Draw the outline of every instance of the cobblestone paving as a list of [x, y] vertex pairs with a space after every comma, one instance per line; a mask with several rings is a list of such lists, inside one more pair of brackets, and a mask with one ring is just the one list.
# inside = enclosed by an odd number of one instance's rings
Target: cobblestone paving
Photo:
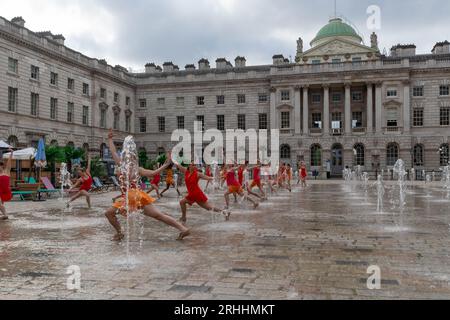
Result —
[[[174, 230], [151, 219], [134, 216], [130, 224], [130, 242], [119, 244], [110, 241], [113, 233], [103, 215], [114, 193], [94, 196], [94, 210], [84, 209], [84, 202], [77, 202], [71, 212], [63, 213], [61, 202], [52, 200], [40, 203], [26, 202], [7, 203], [11, 221], [0, 223], [0, 299], [246, 299], [450, 299], [450, 216], [448, 195], [439, 184], [410, 186], [408, 190], [407, 205], [402, 215], [394, 206], [395, 184], [386, 192], [385, 213], [377, 213], [375, 188], [371, 186], [367, 193], [361, 185], [354, 186], [339, 181], [327, 183], [316, 182], [305, 191], [296, 188], [292, 194], [284, 192], [274, 195], [256, 211], [251, 210], [244, 204], [235, 204], [231, 221], [226, 222], [221, 218], [195, 208], [189, 212], [189, 224], [193, 229], [193, 235], [183, 242], [175, 241], [177, 234]], [[367, 268], [373, 264], [381, 268], [382, 286], [380, 290], [368, 290], [367, 285]], [[67, 290], [67, 268], [73, 265], [79, 266], [81, 271], [81, 291]], [[172, 191], [156, 205], [177, 218], [180, 214], [176, 194]], [[218, 193], [210, 198], [221, 206], [224, 199]]]

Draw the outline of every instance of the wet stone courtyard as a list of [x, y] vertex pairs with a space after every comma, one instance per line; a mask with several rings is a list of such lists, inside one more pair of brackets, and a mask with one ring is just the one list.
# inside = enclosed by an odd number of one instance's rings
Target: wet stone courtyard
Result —
[[[0, 299], [221, 299], [432, 299], [450, 299], [450, 196], [440, 183], [429, 184], [419, 183], [407, 187], [406, 206], [400, 211], [395, 183], [388, 185], [384, 200], [384, 212], [377, 212], [376, 187], [334, 181], [313, 183], [305, 190], [295, 187], [292, 193], [282, 191], [273, 195], [256, 210], [252, 210], [244, 203], [233, 204], [231, 220], [227, 222], [219, 215], [213, 215], [195, 207], [188, 212], [188, 226], [192, 228], [192, 235], [183, 242], [176, 241], [177, 231], [149, 218], [132, 216], [129, 226], [130, 241], [121, 243], [112, 242], [113, 232], [103, 214], [117, 193], [93, 195], [93, 209], [86, 209], [84, 201], [76, 202], [68, 212], [57, 198], [41, 202], [13, 202], [6, 204], [11, 217], [8, 222], [0, 222]], [[180, 211], [175, 191], [171, 190], [156, 206], [178, 219]], [[373, 275], [367, 271], [372, 266], [378, 267], [381, 273], [381, 289], [369, 290], [367, 280]], [[79, 270], [80, 289], [72, 288], [74, 270]], [[219, 193], [209, 195], [212, 201], [223, 207], [223, 196]]]

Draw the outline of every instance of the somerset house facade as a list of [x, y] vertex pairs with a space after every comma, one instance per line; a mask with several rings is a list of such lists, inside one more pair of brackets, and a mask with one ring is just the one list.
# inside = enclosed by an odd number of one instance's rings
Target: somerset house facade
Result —
[[376, 33], [372, 34], [369, 45], [365, 45], [361, 36], [348, 24], [339, 18], [332, 19], [319, 31], [306, 51], [302, 38], [298, 39], [295, 63], [281, 55], [274, 55], [271, 65], [247, 66], [245, 57], [238, 57], [232, 62], [220, 57], [213, 65], [205, 58], [182, 69], [168, 61], [161, 67], [148, 62], [143, 73], [131, 73], [121, 66], [111, 67], [106, 61], [90, 58], [65, 46], [63, 36], [45, 32], [34, 32], [27, 29], [23, 18], [17, 17], [10, 21], [0, 17], [0, 138], [17, 147], [33, 146], [42, 136], [49, 143], [82, 147], [107, 158], [106, 138], [108, 127], [117, 130], [117, 145], [130, 133], [135, 135], [138, 146], [152, 157], [172, 148], [171, 134], [174, 129], [194, 129], [194, 121], [202, 122], [204, 129], [280, 129], [281, 159], [294, 165], [299, 161], [305, 161], [310, 169], [322, 170], [329, 159], [333, 176], [340, 176], [344, 168], [360, 165], [364, 170], [373, 171], [393, 166], [397, 159], [402, 158], [408, 166], [420, 170], [437, 170], [449, 162], [450, 124], [450, 42], [437, 42], [428, 55], [418, 55], [414, 44], [393, 46], [389, 55], [380, 54]]

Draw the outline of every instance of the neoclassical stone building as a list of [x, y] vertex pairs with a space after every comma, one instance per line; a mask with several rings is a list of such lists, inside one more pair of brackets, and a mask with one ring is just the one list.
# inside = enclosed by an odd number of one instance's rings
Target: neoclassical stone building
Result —
[[0, 18], [0, 74], [2, 81], [0, 92], [0, 137], [23, 146], [35, 143], [42, 135], [50, 142], [89, 147], [92, 152], [103, 152], [107, 127], [113, 127], [120, 132], [117, 142], [130, 132], [134, 134], [140, 148], [144, 149], [152, 156], [171, 148], [170, 136], [173, 130], [182, 128], [193, 130], [194, 121], [202, 122], [205, 129], [281, 129], [281, 156], [283, 161], [294, 163], [303, 159], [311, 169], [322, 170], [327, 160], [331, 161], [332, 175], [340, 176], [345, 165], [351, 167], [359, 165], [368, 171], [392, 166], [398, 158], [403, 158], [409, 168], [435, 170], [448, 163], [450, 135], [450, 42], [438, 42], [428, 55], [417, 55], [415, 45], [395, 45], [388, 56], [380, 53], [376, 34], [372, 34], [369, 45], [365, 45], [361, 36], [348, 24], [339, 18], [331, 19], [310, 43], [310, 49], [304, 50], [303, 39], [298, 39], [295, 63], [281, 55], [275, 55], [271, 65], [247, 66], [245, 57], [237, 57], [233, 64], [225, 58], [218, 58], [214, 68], [207, 59], [201, 59], [197, 65], [189, 64], [182, 70], [170, 61], [160, 67], [152, 63], [146, 64], [144, 73], [130, 73], [121, 66], [111, 67], [105, 61], [89, 58], [64, 46], [64, 37], [47, 32], [35, 33], [25, 28], [23, 19], [17, 17], [11, 21]]

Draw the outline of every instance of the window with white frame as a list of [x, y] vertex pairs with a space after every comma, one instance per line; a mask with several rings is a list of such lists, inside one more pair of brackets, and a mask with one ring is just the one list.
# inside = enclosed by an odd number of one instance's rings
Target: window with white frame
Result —
[[397, 144], [395, 143], [391, 143], [387, 146], [386, 153], [386, 165], [389, 166], [394, 166], [397, 161], [398, 161], [399, 157], [399, 148]]
[[54, 98], [51, 98], [50, 101], [50, 118], [51, 120], [55, 120], [57, 119], [57, 115], [58, 99]]
[[224, 105], [225, 103], [225, 97], [224, 95], [220, 95], [218, 96], [217, 97], [217, 105]]
[[67, 87], [68, 90], [73, 91], [75, 90], [75, 80], [71, 78], [68, 78]]
[[363, 144], [356, 144], [354, 147], [354, 165], [357, 166], [365, 166], [365, 148]]
[[363, 112], [359, 111], [354, 111], [356, 112], [352, 112], [352, 127], [353, 129], [358, 128], [362, 128], [363, 126]]
[[185, 117], [183, 116], [177, 116], [177, 129], [180, 130], [184, 130], [185, 128]]
[[74, 122], [74, 103], [72, 102], [68, 102], [67, 107], [67, 122], [72, 123]]
[[268, 95], [264, 93], [260, 93], [259, 95], [258, 93], [258, 103], [264, 103], [268, 102]]
[[217, 130], [221, 131], [225, 131], [225, 115], [217, 115]]
[[268, 128], [268, 115], [265, 113], [263, 113], [258, 115], [258, 124], [259, 130], [267, 130]]
[[238, 117], [238, 129], [241, 130], [246, 130], [246, 115], [244, 114], [239, 114]]
[[243, 94], [238, 94], [237, 97], [238, 104], [245, 104], [246, 102], [246, 96]]
[[205, 130], [205, 117], [203, 115], [198, 115], [196, 118], [197, 123], [198, 121], [198, 130], [204, 132]]
[[82, 91], [83, 95], [88, 96], [89, 96], [90, 92], [89, 91], [89, 84], [85, 83], [83, 83]]
[[342, 129], [342, 113], [340, 112], [334, 112], [331, 114], [332, 124], [332, 129]]
[[38, 80], [39, 80], [39, 74], [40, 70], [39, 67], [32, 65], [31, 66], [31, 79]]
[[442, 96], [449, 96], [450, 92], [450, 86], [448, 85], [441, 85], [439, 89], [439, 95]]
[[392, 109], [387, 109], [386, 115], [387, 123], [387, 127], [398, 127], [398, 109], [394, 108], [390, 108]]
[[54, 72], [51, 72], [50, 77], [50, 84], [53, 86], [58, 86], [58, 74]]
[[416, 127], [422, 127], [424, 124], [424, 110], [421, 108], [417, 108], [413, 109], [413, 126]]
[[441, 107], [440, 110], [440, 125], [443, 126], [449, 126], [450, 124], [450, 107]]
[[18, 60], [13, 58], [8, 58], [8, 72], [15, 74], [18, 74]]
[[85, 125], [89, 125], [89, 106], [83, 106], [82, 111], [82, 124]]
[[322, 129], [322, 114], [320, 113], [312, 113], [312, 128], [317, 129]]
[[166, 130], [166, 121], [165, 117], [158, 117], [158, 130], [160, 133], [164, 133]]
[[290, 91], [288, 90], [282, 90], [281, 93], [281, 101], [290, 101]]
[[18, 100], [18, 88], [8, 87], [8, 111], [11, 112], [17, 112]]
[[413, 160], [414, 166], [419, 167], [423, 166], [424, 164], [424, 147], [421, 145], [416, 145], [413, 150]]
[[392, 98], [397, 97], [398, 94], [397, 89], [395, 89], [391, 88], [387, 90], [387, 97], [391, 97]]
[[424, 95], [424, 87], [422, 86], [416, 86], [414, 87], [413, 88], [413, 97], [423, 97]]
[[197, 104], [198, 106], [202, 106], [205, 105], [205, 97], [203, 96], [197, 96], [196, 101], [197, 99]]
[[282, 112], [281, 113], [281, 129], [290, 129], [290, 112], [286, 111]]
[[31, 93], [31, 106], [30, 115], [35, 117], [38, 116], [39, 98], [39, 94], [35, 93]]
[[139, 129], [140, 133], [144, 133], [147, 132], [147, 121], [146, 117], [140, 117], [139, 120]]

